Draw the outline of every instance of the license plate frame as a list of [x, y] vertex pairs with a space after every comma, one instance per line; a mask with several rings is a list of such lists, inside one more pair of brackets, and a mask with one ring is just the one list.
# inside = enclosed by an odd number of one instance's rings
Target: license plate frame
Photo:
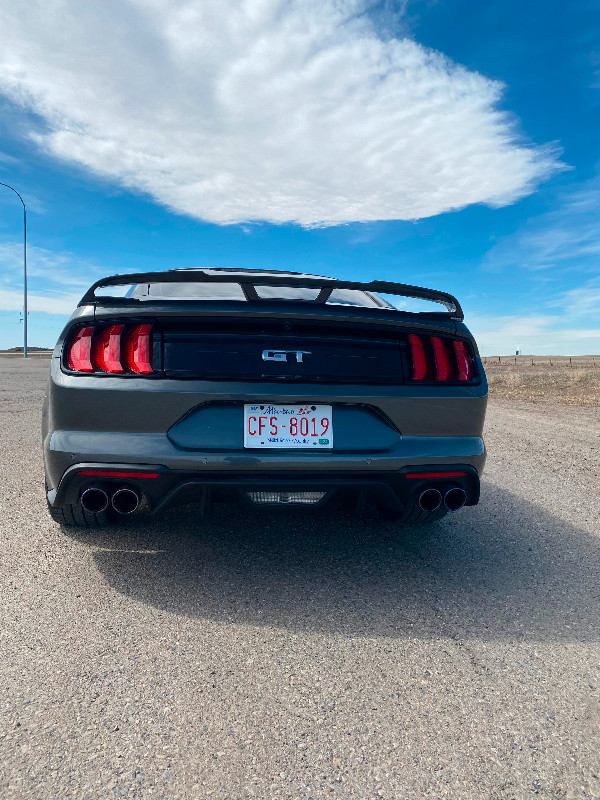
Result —
[[333, 429], [332, 408], [330, 404], [305, 403], [299, 404], [277, 403], [255, 403], [253, 404], [244, 404], [244, 449], [254, 449], [269, 450], [288, 449], [308, 451], [328, 451], [333, 449]]

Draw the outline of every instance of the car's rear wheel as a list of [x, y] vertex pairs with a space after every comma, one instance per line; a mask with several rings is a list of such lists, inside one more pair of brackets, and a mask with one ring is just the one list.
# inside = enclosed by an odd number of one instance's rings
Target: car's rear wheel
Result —
[[64, 504], [56, 506], [51, 505], [48, 499], [48, 483], [45, 477], [44, 484], [48, 513], [54, 521], [61, 525], [68, 527], [95, 528], [107, 525], [114, 521], [114, 512], [109, 507], [104, 511], [96, 513], [87, 512], [81, 505]]
[[113, 520], [109, 512], [91, 513], [82, 508], [80, 505], [76, 506], [71, 504], [67, 504], [59, 506], [53, 506], [48, 503], [48, 510], [51, 517], [54, 521], [61, 525], [69, 527], [94, 528], [104, 526], [110, 524]]

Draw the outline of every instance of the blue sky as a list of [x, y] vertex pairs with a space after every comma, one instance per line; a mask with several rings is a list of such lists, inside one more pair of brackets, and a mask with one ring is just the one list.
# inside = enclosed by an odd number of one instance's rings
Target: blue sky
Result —
[[[388, 279], [440, 288], [458, 295], [484, 354], [524, 352], [577, 354], [600, 352], [600, 172], [600, 16], [596, 2], [425, 0], [399, 2], [243, 0], [216, 5], [192, 0], [174, 6], [165, 0], [91, 1], [85, 4], [52, 0], [23, 6], [0, 0], [0, 180], [17, 187], [29, 207], [30, 345], [51, 346], [87, 285], [107, 273], [194, 266], [282, 268], [355, 279]], [[0, 348], [22, 344], [21, 206], [11, 192], [0, 187]]]

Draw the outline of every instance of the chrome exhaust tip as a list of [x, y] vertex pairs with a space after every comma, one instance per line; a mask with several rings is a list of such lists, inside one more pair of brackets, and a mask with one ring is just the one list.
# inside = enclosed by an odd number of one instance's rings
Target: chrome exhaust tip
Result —
[[122, 487], [113, 494], [111, 502], [114, 509], [120, 514], [130, 514], [136, 511], [139, 506], [140, 498], [137, 492], [132, 489], [126, 487]]
[[432, 512], [437, 510], [441, 506], [442, 498], [440, 491], [434, 488], [427, 488], [421, 492], [418, 498], [418, 502], [420, 507], [423, 511]]
[[444, 496], [444, 503], [447, 509], [451, 511], [457, 510], [464, 506], [467, 500], [466, 492], [461, 487], [454, 487], [447, 490]]
[[108, 506], [109, 499], [107, 494], [103, 489], [96, 487], [90, 487], [83, 492], [81, 496], [81, 504], [84, 510], [90, 513], [102, 513]]

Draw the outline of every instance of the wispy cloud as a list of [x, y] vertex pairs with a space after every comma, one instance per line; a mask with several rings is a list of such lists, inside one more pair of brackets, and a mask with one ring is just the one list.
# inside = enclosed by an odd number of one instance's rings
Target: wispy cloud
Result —
[[517, 267], [535, 271], [567, 266], [570, 261], [580, 269], [588, 264], [596, 269], [600, 255], [600, 178], [594, 178], [559, 199], [555, 209], [533, 217], [515, 234], [503, 238], [489, 251], [483, 263], [484, 268], [494, 272]]
[[13, 166], [19, 164], [19, 160], [11, 155], [4, 152], [0, 150], [0, 164], [7, 164]]
[[[81, 298], [81, 293], [65, 293], [42, 294], [28, 292], [28, 311], [33, 312], [39, 312], [67, 317], [71, 315]], [[23, 308], [23, 292], [17, 290], [0, 287], [0, 310], [20, 312]]]
[[[567, 354], [600, 353], [600, 328], [598, 324], [600, 304], [600, 280], [597, 276], [600, 259], [600, 177], [596, 177], [558, 194], [550, 211], [529, 218], [514, 234], [502, 238], [485, 256], [482, 267], [489, 272], [505, 273], [513, 289], [508, 297], [504, 293], [505, 307], [513, 309], [514, 316], [495, 316], [477, 317], [477, 300], [473, 303], [475, 315], [468, 320], [479, 336], [483, 352], [512, 352], [519, 345], [529, 352]], [[530, 309], [536, 309], [534, 315], [526, 312]]]
[[[68, 252], [55, 252], [29, 244], [27, 250], [29, 277], [40, 279], [43, 284], [49, 283], [69, 287], [74, 290], [83, 291], [88, 287], [95, 274], [98, 278], [102, 275], [103, 270]], [[18, 283], [22, 280], [23, 264], [23, 243], [14, 242], [0, 242], [0, 279], [5, 282]]]
[[[28, 245], [28, 275], [29, 281], [28, 306], [30, 311], [62, 315], [70, 315], [92, 281], [106, 274], [106, 270], [95, 265], [68, 252], [54, 252], [32, 245]], [[23, 307], [23, 247], [21, 242], [0, 242], [0, 309], [8, 311], [21, 311]]]
[[175, 4], [166, 0], [127, 0], [121, 3], [39, 0], [24, 7], [9, 0], [0, 0], [0, 92], [43, 118], [46, 127], [31, 134], [43, 149], [148, 194], [174, 210], [220, 224], [247, 221], [296, 222], [306, 226], [389, 219], [418, 219], [479, 202], [499, 207], [523, 196], [559, 167], [550, 148], [531, 146], [521, 140], [508, 115], [498, 109], [503, 85], [463, 68], [408, 39], [383, 35], [368, 16], [369, 4], [360, 0], [306, 0], [300, 4], [279, 0], [230, 0], [225, 4], [188, 0]]
[[600, 317], [600, 279], [592, 279], [582, 286], [566, 291], [560, 299], [559, 303], [563, 306], [568, 314], [579, 319], [592, 318], [597, 321]]

